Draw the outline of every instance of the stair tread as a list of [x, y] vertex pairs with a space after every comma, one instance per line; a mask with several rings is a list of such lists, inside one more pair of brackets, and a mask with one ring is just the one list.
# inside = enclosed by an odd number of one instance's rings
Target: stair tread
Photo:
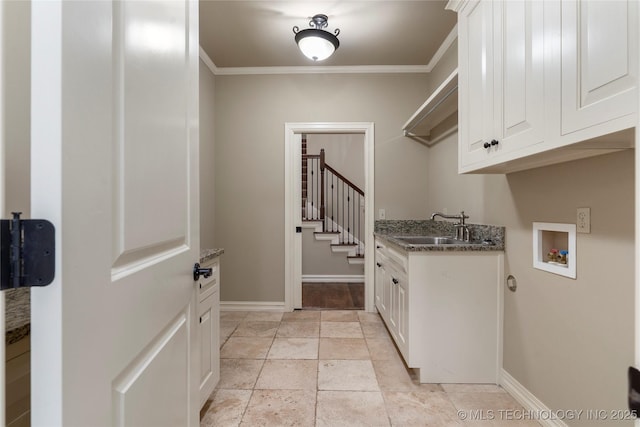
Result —
[[314, 232], [314, 234], [333, 234], [338, 235], [341, 233], [339, 232], [328, 232], [324, 231], [326, 232]]
[[355, 243], [339, 243], [337, 244], [331, 244], [331, 246], [344, 246], [342, 247], [350, 246], [355, 247], [359, 246]]

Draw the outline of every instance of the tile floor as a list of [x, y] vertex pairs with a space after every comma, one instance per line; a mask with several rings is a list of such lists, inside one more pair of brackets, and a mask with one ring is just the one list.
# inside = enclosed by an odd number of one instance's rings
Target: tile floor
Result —
[[[412, 371], [406, 368], [378, 315], [361, 311], [298, 311], [291, 313], [251, 312], [221, 312], [221, 380], [201, 412], [201, 427], [222, 426], [461, 426], [469, 425], [486, 426], [508, 425], [515, 426], [540, 426], [535, 421], [501, 421], [500, 411], [521, 409], [520, 405], [497, 385], [460, 385], [418, 384]], [[464, 415], [470, 416], [472, 412], [486, 419], [474, 421], [462, 420]]]

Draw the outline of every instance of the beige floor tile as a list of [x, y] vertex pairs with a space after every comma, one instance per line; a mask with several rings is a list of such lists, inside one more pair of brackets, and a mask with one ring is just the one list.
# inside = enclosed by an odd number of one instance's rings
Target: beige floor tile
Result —
[[317, 360], [266, 360], [256, 383], [255, 389], [260, 389], [305, 390], [317, 390], [318, 363]]
[[235, 321], [221, 320], [220, 325], [220, 342], [221, 346], [232, 334], [240, 323], [239, 321]]
[[351, 427], [360, 426], [365, 427], [390, 426], [389, 421], [382, 396], [380, 392], [345, 391], [318, 391], [317, 397], [316, 424], [317, 427]]
[[376, 360], [372, 361], [380, 388], [386, 391], [412, 391], [420, 387], [418, 384], [413, 382], [409, 372], [406, 367], [400, 359], [396, 360]]
[[266, 356], [273, 340], [272, 338], [250, 337], [235, 337], [231, 336], [227, 341], [222, 348], [220, 358], [243, 359], [264, 359]]
[[319, 338], [276, 338], [273, 343], [266, 359], [318, 359], [318, 348]]
[[326, 322], [322, 321], [320, 327], [320, 338], [363, 338], [362, 329], [359, 322]]
[[513, 399], [507, 392], [449, 392], [448, 395], [450, 399], [458, 410], [462, 410], [466, 411], [480, 409], [487, 410], [491, 410], [495, 412], [502, 410], [522, 409], [522, 406]]
[[314, 321], [319, 322], [321, 318], [321, 311], [301, 310], [296, 310], [296, 311], [284, 313], [281, 321]]
[[479, 392], [484, 393], [505, 393], [504, 389], [498, 385], [494, 384], [442, 384], [443, 389], [447, 392], [454, 393], [454, 392], [465, 393], [475, 393]]
[[221, 311], [220, 313], [220, 317], [221, 321], [236, 321], [238, 322], [243, 320], [247, 316], [248, 312], [244, 311]]
[[264, 362], [262, 359], [220, 359], [220, 378], [217, 389], [253, 389]]
[[371, 361], [367, 360], [320, 360], [318, 367], [318, 390], [368, 391], [380, 391]]
[[375, 313], [362, 311], [358, 311], [358, 317], [360, 322], [365, 323], [381, 323], [382, 319], [378, 313], [376, 311]]
[[319, 337], [320, 323], [319, 321], [285, 321], [281, 322], [275, 337], [304, 338], [315, 338]]
[[364, 322], [361, 324], [363, 333], [366, 338], [383, 338], [390, 337], [389, 333], [385, 326], [381, 321], [380, 323], [374, 322]]
[[389, 392], [383, 391], [387, 411], [389, 415], [392, 426], [412, 427], [425, 426], [462, 426], [463, 422], [458, 415], [457, 410], [447, 396], [446, 392], [438, 391], [428, 391], [420, 388], [419, 390], [407, 392], [393, 391]]
[[367, 338], [366, 341], [369, 350], [370, 356], [372, 360], [393, 360], [398, 361], [401, 357], [391, 338], [386, 337], [384, 338]]
[[213, 393], [211, 402], [207, 411], [202, 418], [200, 424], [201, 427], [214, 427], [223, 426], [227, 427], [238, 426], [252, 394], [252, 390], [218, 390]]
[[315, 424], [314, 418], [315, 414], [316, 394], [314, 390], [255, 390], [248, 405], [242, 420], [241, 426], [253, 427], [256, 426], [266, 426], [270, 427], [279, 426], [304, 426], [313, 427]]
[[239, 324], [232, 336], [237, 337], [274, 337], [281, 322], [273, 321], [249, 321], [245, 320]]
[[336, 360], [343, 359], [370, 359], [369, 352], [365, 340], [361, 338], [320, 338], [319, 359], [332, 359]]
[[244, 320], [251, 321], [275, 321], [280, 322], [284, 313], [278, 312], [263, 312], [258, 311], [254, 312], [248, 312]]
[[[279, 426], [283, 425], [322, 426], [369, 426], [384, 425], [403, 426], [535, 427], [539, 424], [533, 420], [505, 419], [507, 410], [522, 410], [520, 405], [498, 385], [486, 384], [419, 384], [414, 372], [406, 367], [379, 315], [375, 313], [344, 311], [298, 311], [290, 313], [258, 312], [221, 312], [221, 376], [219, 384], [202, 412], [201, 427], [220, 426]], [[493, 419], [473, 420], [460, 418], [457, 411], [464, 411], [468, 414], [475, 410], [492, 411]]]
[[358, 312], [354, 310], [332, 310], [328, 311], [321, 311], [321, 321], [324, 322], [330, 321], [335, 322], [355, 322], [359, 321]]

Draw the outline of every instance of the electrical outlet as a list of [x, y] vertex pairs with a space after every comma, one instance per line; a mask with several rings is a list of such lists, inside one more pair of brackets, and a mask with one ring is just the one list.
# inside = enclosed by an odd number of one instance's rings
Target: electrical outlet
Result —
[[378, 219], [383, 220], [386, 218], [386, 214], [385, 209], [380, 208], [378, 214]]
[[576, 231], [579, 233], [590, 233], [590, 208], [586, 207], [577, 209], [577, 218]]

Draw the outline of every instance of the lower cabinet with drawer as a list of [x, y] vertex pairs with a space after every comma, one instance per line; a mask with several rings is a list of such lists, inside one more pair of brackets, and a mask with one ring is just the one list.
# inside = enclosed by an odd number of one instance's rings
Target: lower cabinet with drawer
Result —
[[219, 285], [220, 271], [220, 264], [219, 257], [202, 265], [202, 268], [212, 268], [212, 275], [206, 278], [201, 275], [198, 285], [198, 307], [201, 369], [200, 370], [200, 408], [204, 405], [218, 383], [220, 376], [220, 349], [219, 338], [220, 334], [219, 307], [219, 300], [220, 290]]
[[375, 297], [376, 306], [408, 367], [419, 369], [420, 383], [497, 383], [502, 361], [503, 251], [405, 251], [380, 239], [376, 239], [376, 256]]

